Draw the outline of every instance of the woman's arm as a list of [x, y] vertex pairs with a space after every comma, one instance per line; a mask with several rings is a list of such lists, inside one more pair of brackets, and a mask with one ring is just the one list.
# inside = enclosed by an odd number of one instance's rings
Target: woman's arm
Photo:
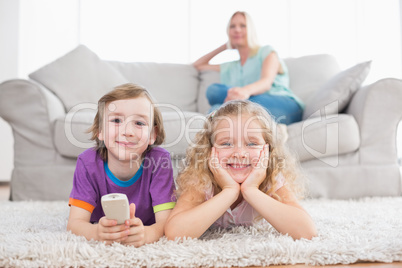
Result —
[[280, 73], [282, 68], [278, 57], [275, 52], [271, 52], [264, 60], [262, 65], [261, 76], [260, 80], [248, 85], [244, 86], [243, 90], [247, 91], [249, 95], [256, 95], [261, 94], [269, 90], [270, 90], [276, 75]]
[[220, 71], [220, 66], [218, 65], [210, 65], [209, 62], [211, 59], [228, 48], [226, 44], [224, 44], [200, 58], [192, 64], [198, 71], [207, 70]]
[[309, 214], [301, 206], [292, 192], [285, 185], [276, 191], [276, 194], [281, 198], [282, 202], [276, 200], [261, 191], [257, 187], [252, 187], [242, 190], [243, 196], [248, 203], [279, 232], [284, 234], [288, 234], [295, 239], [305, 238], [310, 239], [317, 235], [315, 225]]
[[70, 211], [67, 227], [67, 231], [68, 230], [77, 235], [83, 236], [90, 241], [92, 239], [106, 242], [106, 244], [110, 244], [114, 242], [121, 242], [128, 238], [128, 226], [123, 225], [125, 224], [117, 225], [117, 220], [109, 220], [104, 217], [101, 218], [98, 224], [94, 224], [90, 223], [91, 213], [84, 209], [75, 206], [71, 206]]
[[231, 88], [228, 92], [227, 99], [226, 97], [225, 102], [231, 100], [242, 99], [246, 99], [250, 98], [250, 96], [262, 94], [267, 91], [270, 90], [274, 80], [277, 74], [283, 72], [281, 64], [280, 64], [278, 56], [275, 52], [272, 52], [264, 59], [261, 72], [261, 76], [260, 80], [242, 87], [237, 87]]

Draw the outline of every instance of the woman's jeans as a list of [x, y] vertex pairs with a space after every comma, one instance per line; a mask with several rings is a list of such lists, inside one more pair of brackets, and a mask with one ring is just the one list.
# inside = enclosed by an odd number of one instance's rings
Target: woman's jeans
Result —
[[[250, 96], [249, 100], [253, 102], [257, 103], [263, 106], [271, 115], [277, 123], [285, 124], [288, 125], [295, 122], [301, 121], [303, 111], [299, 104], [292, 98], [288, 96], [275, 95], [267, 94], [262, 94], [258, 95]], [[223, 84], [218, 84], [216, 83], [209, 86], [206, 92], [206, 96], [211, 106], [210, 111], [211, 112], [219, 108], [223, 104], [225, 99], [227, 95], [227, 91], [231, 88]]]

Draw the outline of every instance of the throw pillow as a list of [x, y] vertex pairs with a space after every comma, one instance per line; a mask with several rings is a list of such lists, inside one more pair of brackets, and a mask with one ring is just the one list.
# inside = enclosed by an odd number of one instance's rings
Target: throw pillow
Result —
[[313, 97], [306, 102], [306, 107], [303, 114], [303, 120], [307, 119], [321, 109], [325, 109], [325, 115], [336, 114], [345, 108], [353, 95], [361, 85], [369, 73], [371, 61], [367, 61], [356, 65], [337, 74], [326, 83], [317, 91]]
[[79, 45], [78, 47], [55, 61], [48, 64], [36, 71], [30, 74], [29, 77], [43, 85], [59, 97], [67, 110], [78, 104], [87, 102], [96, 104], [100, 97], [118, 85], [123, 84], [129, 81], [109, 63], [100, 59], [96, 54], [83, 45]]

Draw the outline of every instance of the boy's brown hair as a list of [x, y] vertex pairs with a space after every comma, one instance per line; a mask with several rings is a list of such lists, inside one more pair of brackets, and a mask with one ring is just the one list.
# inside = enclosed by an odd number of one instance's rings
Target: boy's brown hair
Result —
[[[96, 146], [95, 148], [101, 157], [103, 161], [107, 161], [107, 149], [103, 140], [99, 140], [98, 136], [101, 131], [102, 130], [105, 112], [105, 108], [108, 103], [118, 100], [131, 99], [139, 97], [145, 97], [151, 102], [153, 109], [153, 125], [152, 127], [156, 129], [156, 137], [155, 141], [153, 145], [159, 145], [163, 143], [165, 138], [165, 134], [162, 117], [159, 109], [155, 106], [155, 102], [150, 94], [144, 87], [132, 83], [128, 83], [117, 86], [112, 90], [99, 99], [98, 104], [98, 109], [92, 125], [88, 131], [88, 132], [92, 134], [91, 140], [96, 141]], [[150, 144], [147, 149], [143, 154], [143, 157], [152, 147]]]

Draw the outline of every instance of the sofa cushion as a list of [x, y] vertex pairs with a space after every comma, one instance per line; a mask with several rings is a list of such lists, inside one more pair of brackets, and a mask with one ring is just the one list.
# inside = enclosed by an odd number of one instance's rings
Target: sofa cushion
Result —
[[334, 56], [326, 54], [319, 54], [315, 55], [311, 55], [295, 58], [285, 58], [284, 60], [288, 68], [290, 83], [290, 89], [300, 98], [306, 103], [312, 95], [333, 76], [340, 72], [340, 68]]
[[206, 119], [204, 115], [198, 113], [190, 112], [186, 112], [180, 113], [173, 111], [167, 112], [162, 112], [163, 121], [166, 134], [165, 142], [161, 146], [170, 152], [172, 158], [184, 158], [187, 149], [192, 143], [197, 132], [203, 129], [203, 126]]
[[[62, 155], [66, 157], [76, 158], [82, 152], [86, 149], [94, 146], [95, 142], [90, 140], [91, 134], [86, 132], [91, 126], [96, 113], [96, 105], [91, 106], [83, 105], [80, 109], [72, 110], [65, 116], [60, 117], [55, 121], [54, 130], [54, 141], [57, 151]], [[183, 112], [179, 110], [175, 111], [168, 111], [162, 112], [163, 122], [166, 135], [165, 142], [160, 146], [165, 148], [171, 153], [172, 157], [184, 158], [187, 147], [192, 141], [195, 135], [202, 127], [204, 123], [205, 117], [200, 114], [192, 112]]]
[[[132, 83], [139, 84], [147, 88], [153, 96], [162, 107], [165, 106], [173, 105], [184, 111], [197, 112], [197, 100], [199, 83], [197, 70], [192, 65], [186, 64], [159, 63], [147, 62], [125, 62], [109, 61], [113, 66]], [[172, 110], [169, 108], [161, 108], [161, 110]]]
[[[324, 84], [332, 77], [340, 71], [340, 69], [335, 57], [325, 54], [319, 54], [315, 55], [312, 55], [295, 58], [285, 58], [284, 60], [289, 70], [290, 86], [291, 90], [300, 98], [305, 102]], [[206, 114], [210, 107], [206, 98], [206, 90], [209, 85], [220, 82], [219, 72], [209, 71], [200, 71], [200, 88], [198, 96], [198, 111]]]
[[369, 73], [371, 61], [367, 61], [356, 65], [337, 74], [321, 87], [307, 103], [303, 116], [304, 120], [310, 117], [317, 111], [324, 108], [326, 114], [335, 114], [343, 110], [347, 105], [353, 95], [363, 82]]
[[288, 138], [287, 143], [292, 152], [296, 153], [301, 162], [313, 159], [320, 159], [324, 161], [323, 159], [330, 156], [337, 156], [357, 150], [360, 144], [360, 135], [359, 128], [355, 119], [353, 116], [346, 114], [335, 114], [337, 115], [322, 116], [324, 117], [316, 116], [304, 121], [295, 123], [288, 126]]
[[61, 100], [67, 110], [80, 103], [86, 102], [93, 103], [97, 103], [98, 99], [116, 86], [129, 81], [111, 65], [107, 62], [102, 60], [93, 52], [83, 45], [79, 45], [78, 47], [60, 58], [48, 64], [29, 75], [30, 78], [42, 84], [56, 94]]
[[93, 103], [93, 107], [89, 107], [80, 109], [76, 111], [72, 110], [65, 116], [58, 117], [54, 124], [54, 141], [56, 149], [60, 154], [66, 157], [77, 158], [79, 154], [88, 148], [90, 148], [96, 145], [95, 141], [90, 140], [91, 134], [86, 131], [92, 126], [94, 118], [96, 114], [96, 105]]
[[206, 91], [209, 86], [214, 83], [219, 83], [220, 81], [220, 76], [219, 72], [207, 70], [208, 71], [201, 71], [200, 74], [200, 89], [198, 95], [198, 99], [197, 103], [198, 107], [198, 110], [200, 113], [207, 114], [211, 106], [210, 106], [206, 97]]

